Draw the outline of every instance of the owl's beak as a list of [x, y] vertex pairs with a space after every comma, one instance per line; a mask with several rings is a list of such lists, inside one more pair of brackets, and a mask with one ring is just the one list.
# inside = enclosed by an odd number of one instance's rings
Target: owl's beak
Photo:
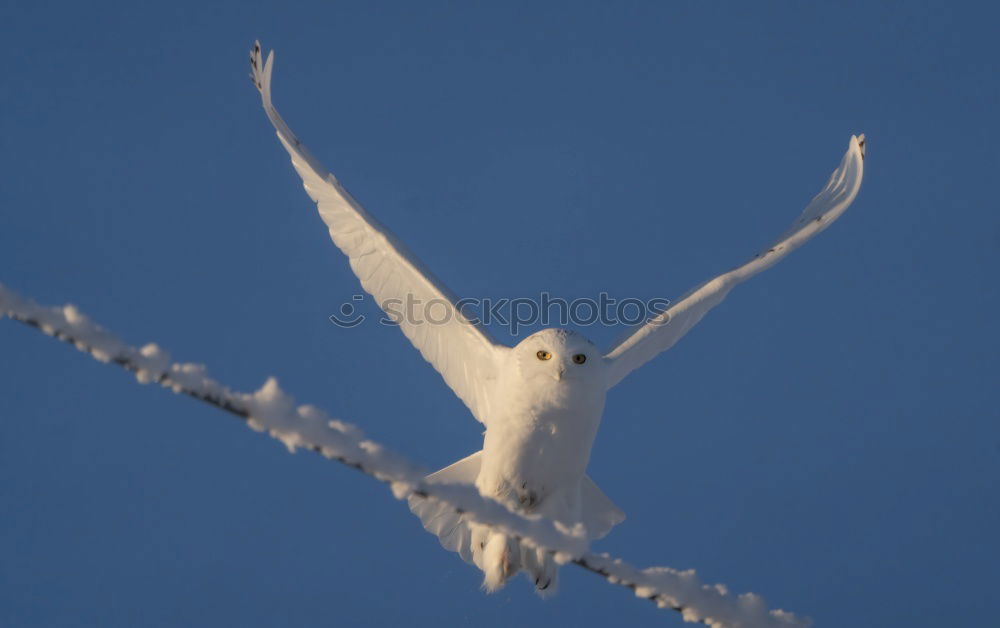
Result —
[[562, 380], [565, 369], [561, 366], [557, 368], [556, 373], [554, 377], [557, 381], [561, 381]]

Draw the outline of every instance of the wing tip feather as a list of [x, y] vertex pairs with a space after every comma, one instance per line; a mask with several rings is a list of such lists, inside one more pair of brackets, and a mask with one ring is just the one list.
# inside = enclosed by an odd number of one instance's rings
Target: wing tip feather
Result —
[[261, 95], [265, 105], [270, 104], [270, 90], [271, 74], [273, 66], [274, 50], [270, 51], [265, 61], [259, 40], [255, 40], [254, 45], [250, 52], [250, 61], [251, 69], [250, 78]]

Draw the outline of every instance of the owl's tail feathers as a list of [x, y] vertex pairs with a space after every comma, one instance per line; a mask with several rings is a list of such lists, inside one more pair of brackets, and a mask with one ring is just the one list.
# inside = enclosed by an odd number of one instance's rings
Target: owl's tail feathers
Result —
[[[483, 589], [493, 592], [502, 588], [508, 579], [521, 569], [521, 550], [516, 540], [494, 532], [488, 527], [471, 523], [449, 505], [411, 495], [408, 501], [411, 511], [420, 518], [425, 530], [437, 536], [444, 548], [459, 554], [465, 562], [477, 566], [484, 574]], [[474, 485], [481, 466], [480, 458], [482, 452], [477, 452], [427, 477], [428, 482]]]
[[587, 531], [588, 537], [592, 540], [600, 539], [607, 535], [613, 527], [623, 522], [626, 518], [625, 513], [611, 501], [588, 475], [584, 475], [580, 487], [581, 511], [581, 519]]
[[[463, 516], [455, 511], [451, 506], [412, 495], [407, 502], [412, 513], [419, 517], [425, 529], [438, 537], [441, 544], [445, 549], [458, 553], [465, 562], [479, 566], [473, 555], [473, 540], [470, 526]], [[427, 477], [428, 481], [438, 483], [461, 484], [473, 485], [479, 473], [481, 452], [477, 452]]]
[[[472, 524], [451, 507], [436, 501], [411, 496], [408, 503], [411, 511], [419, 517], [425, 529], [438, 537], [444, 549], [458, 553], [464, 561], [481, 569], [485, 573], [484, 588], [490, 592], [501, 588], [508, 578], [523, 568], [539, 594], [546, 598], [556, 592], [558, 568], [552, 556], [544, 551], [522, 546], [515, 540], [493, 532], [487, 527]], [[588, 476], [584, 476], [580, 485], [581, 519], [591, 539], [601, 538], [626, 517]], [[427, 477], [428, 482], [437, 483], [474, 485], [480, 472], [482, 451], [473, 454]]]

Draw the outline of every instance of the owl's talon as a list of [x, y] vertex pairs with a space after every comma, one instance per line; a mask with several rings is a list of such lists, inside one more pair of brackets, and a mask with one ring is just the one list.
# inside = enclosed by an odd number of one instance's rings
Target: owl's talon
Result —
[[529, 491], [519, 495], [519, 501], [521, 506], [526, 510], [531, 510], [536, 506], [539, 500], [537, 492]]

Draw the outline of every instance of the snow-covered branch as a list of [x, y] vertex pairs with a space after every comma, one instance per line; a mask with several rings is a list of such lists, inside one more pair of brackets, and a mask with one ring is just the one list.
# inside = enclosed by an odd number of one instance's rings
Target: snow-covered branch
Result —
[[0, 285], [0, 313], [77, 347], [103, 363], [113, 362], [134, 373], [140, 383], [156, 383], [209, 404], [243, 419], [253, 429], [268, 433], [293, 452], [299, 448], [308, 449], [356, 469], [389, 485], [397, 500], [415, 496], [446, 504], [473, 522], [490, 526], [525, 543], [552, 551], [559, 562], [575, 564], [656, 603], [660, 607], [678, 610], [686, 621], [703, 623], [715, 627], [781, 627], [809, 625], [807, 621], [780, 610], [769, 611], [760, 597], [750, 593], [732, 597], [722, 585], [702, 585], [694, 572], [658, 567], [641, 570], [608, 556], [588, 553], [587, 537], [581, 525], [570, 528], [536, 515], [527, 517], [480, 495], [473, 486], [425, 483], [425, 471], [400, 455], [364, 437], [358, 427], [332, 418], [314, 406], [296, 404], [293, 398], [281, 390], [275, 378], [269, 378], [260, 389], [252, 393], [233, 391], [209, 377], [203, 364], [173, 363], [168, 353], [151, 343], [137, 350], [87, 318], [75, 306], [43, 307]]

